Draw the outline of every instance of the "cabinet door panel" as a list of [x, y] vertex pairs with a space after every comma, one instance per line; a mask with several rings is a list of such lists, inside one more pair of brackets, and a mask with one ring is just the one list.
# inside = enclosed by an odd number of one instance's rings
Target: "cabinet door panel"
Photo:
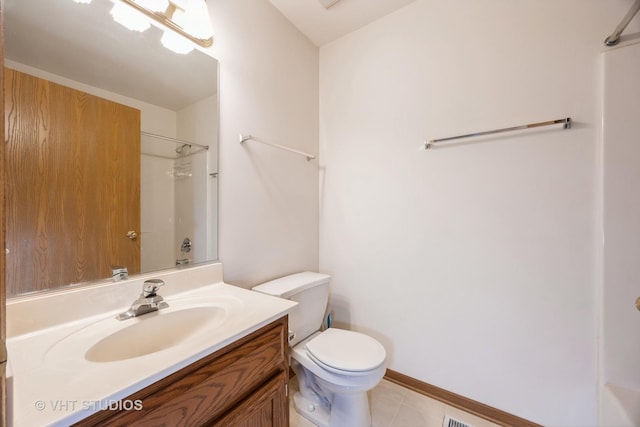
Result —
[[231, 411], [221, 418], [211, 423], [210, 425], [244, 427], [280, 427], [289, 425], [288, 408], [288, 403], [286, 393], [286, 387], [287, 379], [284, 373], [281, 373], [263, 386], [250, 397], [237, 406]]

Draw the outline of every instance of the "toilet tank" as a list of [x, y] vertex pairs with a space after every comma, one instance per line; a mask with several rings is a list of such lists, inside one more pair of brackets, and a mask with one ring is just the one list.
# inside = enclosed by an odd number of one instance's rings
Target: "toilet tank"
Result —
[[289, 330], [295, 335], [291, 338], [288, 345], [293, 346], [320, 329], [328, 303], [330, 275], [312, 272], [302, 272], [279, 278], [256, 286], [252, 290], [297, 302], [298, 304], [289, 314]]

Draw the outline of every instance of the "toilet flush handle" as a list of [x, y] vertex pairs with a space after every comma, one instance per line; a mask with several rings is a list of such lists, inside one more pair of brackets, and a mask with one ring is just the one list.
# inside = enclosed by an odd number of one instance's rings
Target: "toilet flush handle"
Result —
[[295, 339], [296, 333], [290, 330], [288, 332], [288, 342], [292, 342]]

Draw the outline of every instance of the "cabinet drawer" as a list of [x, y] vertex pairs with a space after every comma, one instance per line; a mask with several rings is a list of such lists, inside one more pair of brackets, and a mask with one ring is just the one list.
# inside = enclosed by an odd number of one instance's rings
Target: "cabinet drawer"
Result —
[[78, 425], [107, 425], [138, 426], [191, 426], [207, 424], [233, 407], [276, 374], [282, 372], [288, 373], [287, 346], [286, 336], [287, 324], [285, 317], [251, 334], [247, 337], [142, 390], [126, 399], [131, 400], [141, 400], [143, 409], [139, 411], [127, 411], [115, 412], [103, 411], [79, 423]]

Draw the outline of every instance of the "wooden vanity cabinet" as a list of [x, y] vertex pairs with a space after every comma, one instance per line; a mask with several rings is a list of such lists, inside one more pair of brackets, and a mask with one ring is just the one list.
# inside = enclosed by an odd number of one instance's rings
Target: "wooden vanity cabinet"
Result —
[[[212, 425], [229, 426], [281, 427], [289, 425], [287, 386], [289, 369], [288, 363], [287, 316], [278, 320], [241, 339], [122, 400], [123, 409], [102, 410], [74, 425], [79, 426], [208, 426]], [[138, 410], [134, 407], [136, 400], [142, 408]]]

